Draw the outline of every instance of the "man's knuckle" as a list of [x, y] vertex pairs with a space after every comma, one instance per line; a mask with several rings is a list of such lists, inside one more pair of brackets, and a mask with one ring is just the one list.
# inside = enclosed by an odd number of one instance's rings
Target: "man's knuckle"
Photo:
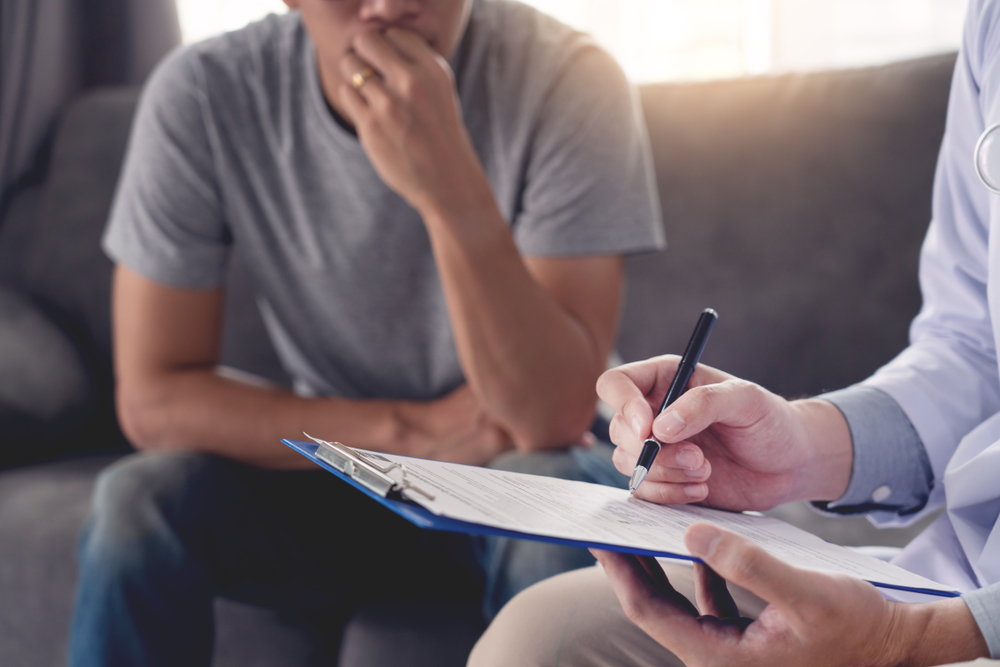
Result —
[[[716, 400], [718, 395], [718, 388], [714, 385], [708, 385], [695, 388], [688, 392], [688, 399], [685, 403], [684, 411], [681, 415], [686, 422], [690, 422], [690, 417], [697, 414], [702, 414], [709, 410]], [[682, 409], [678, 407], [678, 412]]]
[[616, 447], [613, 451], [612, 456], [612, 460], [616, 467], [628, 466], [630, 462], [627, 456], [627, 453], [619, 447]]
[[611, 398], [612, 389], [617, 382], [618, 376], [623, 374], [617, 369], [612, 369], [606, 371], [599, 376], [596, 385], [596, 390], [600, 399], [607, 401]]
[[622, 406], [622, 414], [631, 421], [632, 420], [640, 417], [648, 406], [642, 398], [634, 397], [628, 399]]
[[455, 82], [454, 76], [449, 67], [438, 67], [433, 69], [431, 75], [437, 84], [444, 86], [454, 86]]
[[392, 106], [389, 112], [394, 123], [405, 130], [409, 130], [412, 125], [412, 118], [405, 106], [397, 102], [393, 102]]
[[367, 114], [357, 119], [356, 124], [359, 132], [363, 136], [369, 136], [375, 133], [377, 129], [377, 123], [373, 115]]
[[745, 392], [755, 400], [758, 401], [764, 400], [768, 394], [760, 385], [741, 379], [728, 381], [726, 382], [733, 385], [740, 391]]
[[416, 100], [419, 96], [419, 86], [417, 81], [413, 74], [407, 71], [401, 74], [398, 81], [398, 87], [400, 95], [406, 100], [411, 102]]
[[380, 114], [390, 117], [394, 117], [397, 112], [398, 114], [398, 104], [391, 96], [385, 95], [379, 95], [372, 101], [372, 106], [375, 107]]
[[624, 444], [632, 436], [630, 427], [625, 422], [621, 415], [615, 415], [612, 419], [609, 425], [609, 435], [612, 442], [616, 444]]
[[748, 397], [751, 409], [758, 411], [764, 409], [771, 399], [772, 394], [758, 384], [740, 379], [732, 379], [725, 383], [732, 386], [735, 391]]
[[650, 500], [656, 504], [669, 504], [686, 503], [688, 500], [685, 495], [683, 489], [671, 483], [665, 482], [663, 483], [656, 483], [650, 484]]

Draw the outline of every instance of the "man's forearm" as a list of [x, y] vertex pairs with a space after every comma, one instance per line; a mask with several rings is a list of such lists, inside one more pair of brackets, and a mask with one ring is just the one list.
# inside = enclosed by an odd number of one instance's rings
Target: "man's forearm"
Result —
[[[281, 388], [255, 386], [220, 376], [206, 369], [169, 372], [147, 381], [139, 388], [125, 384], [119, 386], [118, 412], [124, 431], [138, 448], [188, 450], [208, 452], [267, 468], [289, 469], [310, 467], [311, 463], [280, 443], [282, 438], [301, 438], [303, 431], [328, 440], [338, 440], [355, 447], [423, 457], [455, 458], [441, 448], [451, 436], [419, 431], [418, 424], [432, 408], [434, 401], [426, 404], [384, 400], [354, 400], [339, 398], [303, 398]], [[476, 457], [476, 450], [472, 448], [466, 455]]]
[[[352, 43], [353, 50], [322, 75], [328, 95], [357, 129], [362, 146], [381, 179], [420, 213], [428, 231], [447, 302], [458, 353], [467, 379], [489, 416], [503, 427], [521, 450], [569, 444], [586, 431], [596, 404], [595, 383], [612, 343], [619, 295], [620, 259], [600, 258], [613, 265], [615, 271], [577, 271], [577, 266], [548, 269], [558, 276], [540, 276], [539, 261], [532, 260], [531, 272], [521, 258], [462, 118], [453, 72], [422, 35], [393, 27], [384, 32], [362, 32]], [[370, 66], [377, 75], [357, 86], [346, 84], [359, 69]], [[599, 275], [594, 284], [570, 285]], [[611, 300], [598, 296], [614, 289]], [[579, 296], [595, 294], [588, 302]]]
[[[468, 207], [425, 215], [450, 312], [457, 347], [468, 381], [482, 401], [487, 412], [507, 429], [520, 449], [534, 449], [571, 443], [588, 428], [596, 404], [595, 381], [602, 371], [610, 341], [598, 341], [584, 323], [567, 310], [531, 275], [487, 189], [479, 201]], [[617, 315], [619, 283], [595, 286], [595, 290], [614, 290], [608, 320], [613, 321]]]

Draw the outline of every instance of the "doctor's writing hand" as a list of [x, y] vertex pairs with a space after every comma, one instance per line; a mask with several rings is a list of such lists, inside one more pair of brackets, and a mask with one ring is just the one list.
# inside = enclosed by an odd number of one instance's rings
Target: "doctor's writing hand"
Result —
[[[656, 641], [676, 655], [687, 667], [746, 666], [872, 667], [906, 665], [936, 665], [988, 656], [987, 645], [964, 601], [956, 599], [926, 604], [888, 602], [871, 584], [850, 577], [807, 571], [783, 563], [746, 539], [703, 522], [689, 527], [684, 537], [688, 549], [706, 564], [696, 564], [695, 576], [697, 608], [673, 589], [655, 559], [594, 550], [627, 616]], [[725, 584], [727, 580], [746, 589], [768, 603], [756, 620], [741, 618]]]
[[790, 402], [756, 385], [701, 364], [695, 369], [686, 392], [661, 415], [655, 415], [675, 373], [680, 357], [669, 355], [629, 364], [607, 371], [598, 379], [597, 394], [616, 411], [610, 426], [610, 437], [617, 446], [613, 461], [620, 472], [631, 475], [645, 439], [653, 435], [664, 445], [635, 496], [660, 504], [697, 502], [729, 510], [764, 510], [792, 500], [834, 500], [844, 493], [850, 478], [853, 451], [847, 423], [834, 405], [818, 399]]
[[[338, 90], [339, 101], [357, 130], [362, 145], [382, 180], [426, 217], [431, 213], [463, 213], [479, 203], [476, 197], [493, 197], [463, 121], [453, 74], [447, 62], [418, 33], [398, 28], [388, 28], [385, 32], [365, 31], [356, 37], [349, 52], [341, 59], [340, 70], [345, 83]], [[361, 86], [352, 85], [352, 77], [359, 72], [368, 74]]]

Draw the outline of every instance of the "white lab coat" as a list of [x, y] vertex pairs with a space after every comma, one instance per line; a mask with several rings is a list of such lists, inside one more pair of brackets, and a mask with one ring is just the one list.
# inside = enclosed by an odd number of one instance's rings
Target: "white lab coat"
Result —
[[921, 253], [920, 277], [925, 305], [911, 328], [911, 346], [864, 383], [892, 395], [906, 413], [926, 447], [936, 482], [925, 510], [904, 519], [881, 513], [872, 517], [878, 524], [908, 523], [944, 505], [947, 511], [894, 561], [905, 568], [966, 592], [1000, 582], [1000, 372], [997, 355], [1000, 332], [991, 322], [1000, 322], [1000, 195], [990, 193], [979, 180], [974, 167], [974, 152], [979, 138], [986, 128], [1000, 120], [1000, 0], [971, 0], [952, 87], [945, 134], [935, 177], [932, 221]]

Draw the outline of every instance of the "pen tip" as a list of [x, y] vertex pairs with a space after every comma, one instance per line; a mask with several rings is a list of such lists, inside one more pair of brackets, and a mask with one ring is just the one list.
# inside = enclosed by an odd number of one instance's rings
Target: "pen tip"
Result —
[[629, 486], [630, 495], [633, 495], [636, 490], [647, 475], [648, 471], [644, 466], [638, 465], [634, 470]]

